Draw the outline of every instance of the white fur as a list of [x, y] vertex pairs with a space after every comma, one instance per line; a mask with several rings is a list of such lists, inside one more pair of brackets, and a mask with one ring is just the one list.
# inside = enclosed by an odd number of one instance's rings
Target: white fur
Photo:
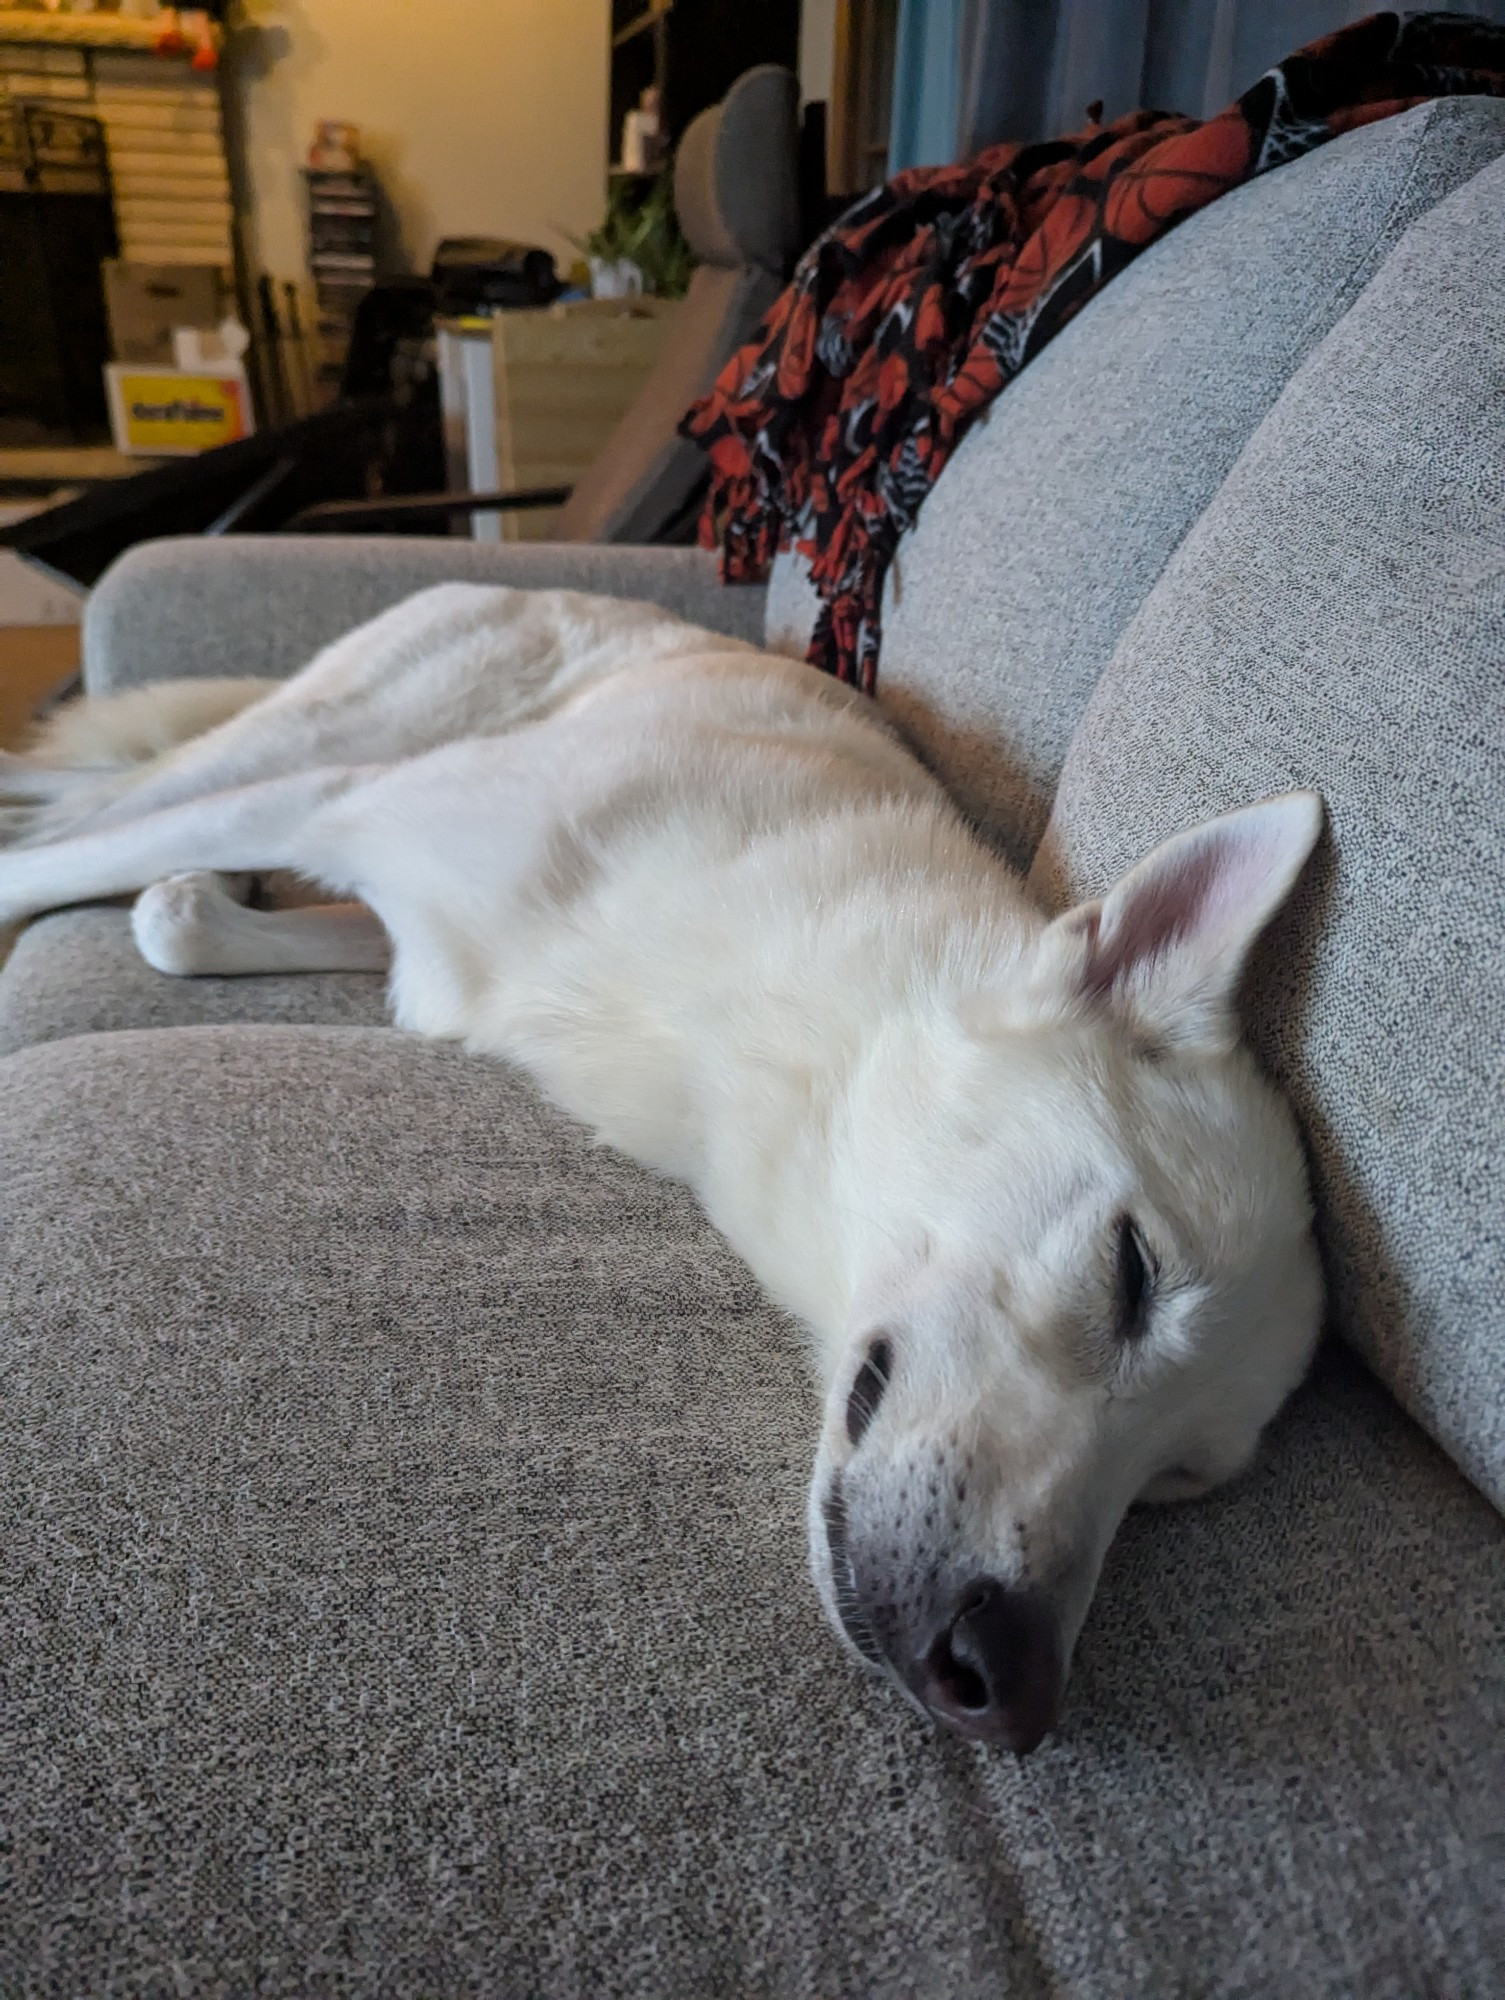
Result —
[[235, 715], [279, 686], [278, 682], [261, 678], [209, 679], [159, 682], [88, 700], [60, 704], [29, 734], [26, 762], [46, 769], [101, 768], [146, 763]]
[[[1048, 923], [868, 702], [803, 667], [618, 600], [448, 584], [409, 600], [329, 647], [303, 672], [121, 782], [53, 801], [49, 825], [0, 856], [0, 924], [61, 902], [140, 889], [136, 933], [150, 962], [171, 971], [372, 965], [382, 943], [364, 912], [248, 912], [223, 881], [163, 882], [184, 871], [292, 868], [367, 906], [392, 942], [391, 1000], [398, 1025], [522, 1063], [556, 1101], [639, 1161], [686, 1180], [770, 1293], [809, 1325], [828, 1406], [810, 1494], [813, 1574], [841, 1632], [924, 1706], [961, 1730], [1028, 1749], [1050, 1724], [1106, 1546], [1131, 1501], [1201, 1492], [1247, 1465], [1261, 1430], [1304, 1370], [1317, 1330], [1321, 1295], [1302, 1160], [1289, 1116], [1236, 1043], [1231, 997], [1250, 943], [1286, 894], [1320, 828], [1320, 805], [1301, 793], [1216, 820], [1160, 848], [1106, 898]], [[1147, 1256], [1158, 1267], [1140, 1320], [1124, 1316]], [[182, 713], [182, 693], [162, 689], [160, 718]]]
[[151, 885], [137, 898], [132, 913], [132, 933], [142, 957], [157, 970], [170, 975], [233, 975], [328, 971], [387, 971], [391, 955], [386, 932], [369, 910], [354, 902], [266, 912], [245, 906], [247, 883], [209, 870], [170, 876]]

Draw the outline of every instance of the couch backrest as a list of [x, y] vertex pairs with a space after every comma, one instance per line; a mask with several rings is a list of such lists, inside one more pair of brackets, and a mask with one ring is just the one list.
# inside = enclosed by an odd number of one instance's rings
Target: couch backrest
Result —
[[1332, 834], [1259, 955], [1248, 1008], [1257, 1047], [1298, 1105], [1313, 1154], [1338, 1325], [1497, 1506], [1505, 1502], [1505, 665], [1505, 159], [1498, 159], [1412, 226], [1363, 294], [1292, 379], [1125, 632], [1073, 739], [1033, 879], [1054, 901], [1098, 892], [1161, 837], [1206, 815], [1296, 786], [1312, 786], [1326, 798]]
[[[1254, 180], [1189, 219], [1118, 277], [1021, 375], [959, 449], [901, 548], [888, 582], [879, 698], [1015, 860], [1026, 860], [1039, 836], [1072, 731], [1119, 637], [1290, 377], [1362, 290], [1408, 225], [1505, 148], [1505, 102], [1454, 97], [1357, 130], [1299, 161]], [[811, 603], [794, 565], [782, 558], [769, 593], [768, 643], [803, 654]]]

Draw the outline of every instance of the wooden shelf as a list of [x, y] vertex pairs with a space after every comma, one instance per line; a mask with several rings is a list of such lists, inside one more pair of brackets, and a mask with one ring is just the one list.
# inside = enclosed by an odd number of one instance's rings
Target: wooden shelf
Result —
[[650, 0], [643, 10], [613, 34], [612, 45], [613, 49], [623, 47], [641, 34], [652, 31], [660, 20], [672, 12], [674, 0]]
[[[149, 20], [105, 14], [81, 15], [47, 13], [0, 5], [0, 44], [30, 43], [86, 49], [151, 51], [169, 23], [167, 12]], [[217, 48], [221, 40], [218, 24], [211, 25]]]

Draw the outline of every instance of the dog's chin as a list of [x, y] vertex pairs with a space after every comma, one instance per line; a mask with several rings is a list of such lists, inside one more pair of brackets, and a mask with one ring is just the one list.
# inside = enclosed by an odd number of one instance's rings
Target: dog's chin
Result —
[[812, 1486], [810, 1500], [811, 1526], [809, 1548], [812, 1580], [826, 1618], [842, 1649], [873, 1679], [880, 1680], [930, 1723], [944, 1726], [945, 1718], [937, 1716], [914, 1691], [866, 1627], [856, 1606], [844, 1608], [834, 1580], [831, 1552], [825, 1529], [824, 1496], [819, 1485]]

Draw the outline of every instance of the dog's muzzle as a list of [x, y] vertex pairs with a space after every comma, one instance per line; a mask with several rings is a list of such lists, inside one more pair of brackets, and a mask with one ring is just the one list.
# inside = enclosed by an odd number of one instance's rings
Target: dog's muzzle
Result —
[[892, 1673], [928, 1715], [959, 1734], [1026, 1754], [1036, 1747], [1057, 1721], [1063, 1692], [1064, 1668], [1057, 1621], [1048, 1603], [1036, 1593], [1012, 1589], [993, 1578], [978, 1578], [904, 1621], [877, 1612], [860, 1587], [848, 1542], [846, 1511], [839, 1483], [833, 1483], [821, 1510], [830, 1556], [834, 1608], [847, 1639], [869, 1664]]

